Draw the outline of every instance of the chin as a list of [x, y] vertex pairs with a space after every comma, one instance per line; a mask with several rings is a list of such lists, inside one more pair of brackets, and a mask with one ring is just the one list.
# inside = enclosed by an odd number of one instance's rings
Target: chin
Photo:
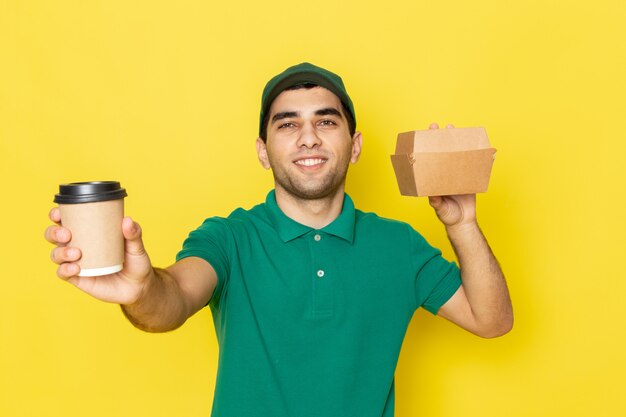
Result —
[[289, 194], [300, 199], [307, 200], [314, 200], [326, 198], [336, 193], [343, 182], [335, 183], [325, 182], [317, 185], [311, 184], [295, 184], [290, 181], [286, 184], [281, 181], [276, 181], [277, 185], [280, 184], [281, 187]]
[[309, 200], [313, 200], [322, 199], [327, 197], [333, 194], [337, 190], [332, 188], [324, 188], [320, 189], [316, 188], [312, 189], [305, 189], [299, 188], [297, 189], [285, 189], [288, 193], [297, 197], [301, 199]]

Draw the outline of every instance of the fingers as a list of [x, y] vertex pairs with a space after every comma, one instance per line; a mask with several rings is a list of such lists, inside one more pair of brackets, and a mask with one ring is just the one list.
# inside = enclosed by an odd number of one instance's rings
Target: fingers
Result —
[[74, 263], [80, 259], [82, 255], [80, 249], [73, 247], [56, 247], [51, 253], [51, 260], [60, 266], [57, 269], [57, 276], [65, 280], [67, 280], [75, 276], [80, 272], [80, 268], [78, 264]]
[[80, 272], [80, 268], [78, 264], [72, 263], [62, 263], [57, 269], [57, 276], [62, 279], [66, 280], [70, 280], [72, 278], [77, 276]]
[[145, 254], [145, 251], [142, 239], [142, 232], [141, 228], [138, 223], [134, 222], [130, 217], [124, 217], [122, 224], [122, 229], [126, 243], [125, 247], [126, 251], [129, 255], [133, 255], [138, 256]]
[[74, 263], [80, 259], [82, 255], [80, 249], [66, 246], [71, 240], [71, 233], [68, 229], [61, 226], [61, 217], [59, 207], [53, 207], [49, 213], [49, 219], [57, 224], [50, 226], [44, 231], [44, 236], [47, 241], [58, 246], [51, 251], [51, 259], [54, 263], [60, 265], [57, 269], [57, 276], [65, 280], [70, 280], [80, 272], [80, 268], [78, 264]]
[[63, 245], [68, 243], [71, 239], [71, 233], [68, 229], [61, 226], [61, 222], [60, 211], [57, 207], [53, 207], [49, 213], [49, 218], [57, 225], [50, 226], [45, 230], [44, 235], [45, 239], [49, 242], [58, 245]]
[[[429, 129], [439, 129], [439, 125], [436, 123], [434, 122], [429, 125]], [[446, 128], [454, 128], [454, 125], [452, 124], [448, 124], [447, 123]]]
[[44, 235], [46, 240], [51, 243], [56, 244], [67, 244], [71, 239], [71, 232], [67, 229], [60, 226], [49, 226], [45, 231]]
[[50, 210], [49, 215], [50, 220], [51, 220], [56, 223], [59, 224], [61, 223], [61, 218], [60, 211], [58, 207], [55, 207]]
[[73, 247], [57, 247], [51, 251], [51, 259], [54, 263], [58, 264], [69, 263], [78, 261], [81, 257], [81, 252], [79, 248]]
[[439, 196], [433, 196], [429, 197], [429, 203], [431, 206], [432, 207], [436, 209], [440, 208], [443, 202], [443, 198]]

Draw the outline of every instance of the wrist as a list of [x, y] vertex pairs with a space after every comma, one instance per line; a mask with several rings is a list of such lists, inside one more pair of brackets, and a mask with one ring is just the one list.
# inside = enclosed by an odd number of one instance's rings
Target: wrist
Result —
[[130, 307], [134, 307], [138, 306], [142, 304], [144, 300], [150, 297], [150, 293], [154, 291], [155, 286], [159, 285], [159, 281], [160, 279], [157, 272], [155, 268], [151, 268], [149, 273], [141, 280], [137, 283], [137, 287], [135, 292], [133, 296], [125, 303], [120, 304]]
[[474, 233], [477, 231], [481, 231], [476, 220], [471, 220], [473, 221], [464, 222], [451, 225], [447, 225], [445, 226], [447, 234], [451, 237], [455, 236], [464, 235], [470, 233]]

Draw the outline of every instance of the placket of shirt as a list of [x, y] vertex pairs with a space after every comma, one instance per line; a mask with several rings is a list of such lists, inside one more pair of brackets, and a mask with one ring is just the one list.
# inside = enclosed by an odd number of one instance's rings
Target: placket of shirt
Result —
[[330, 236], [318, 230], [313, 230], [306, 235], [309, 245], [311, 255], [310, 274], [312, 293], [312, 316], [315, 318], [331, 316], [333, 312], [333, 287], [335, 276], [334, 271], [330, 269], [331, 264], [328, 256], [329, 252]]

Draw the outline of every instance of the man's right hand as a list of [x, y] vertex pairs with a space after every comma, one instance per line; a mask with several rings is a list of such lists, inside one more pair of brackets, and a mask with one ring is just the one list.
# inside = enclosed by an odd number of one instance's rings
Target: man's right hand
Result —
[[47, 228], [45, 232], [45, 239], [57, 246], [52, 250], [51, 257], [52, 261], [58, 265], [57, 274], [60, 278], [69, 282], [85, 292], [100, 300], [126, 305], [135, 303], [140, 299], [146, 288], [149, 281], [156, 278], [142, 240], [142, 234], [140, 226], [129, 217], [123, 218], [122, 229], [125, 241], [125, 252], [123, 269], [119, 272], [110, 275], [91, 277], [79, 277], [80, 267], [76, 262], [81, 258], [80, 248], [67, 246], [71, 239], [71, 234], [70, 230], [61, 226], [60, 210], [55, 207], [50, 212], [49, 217], [56, 224]]

